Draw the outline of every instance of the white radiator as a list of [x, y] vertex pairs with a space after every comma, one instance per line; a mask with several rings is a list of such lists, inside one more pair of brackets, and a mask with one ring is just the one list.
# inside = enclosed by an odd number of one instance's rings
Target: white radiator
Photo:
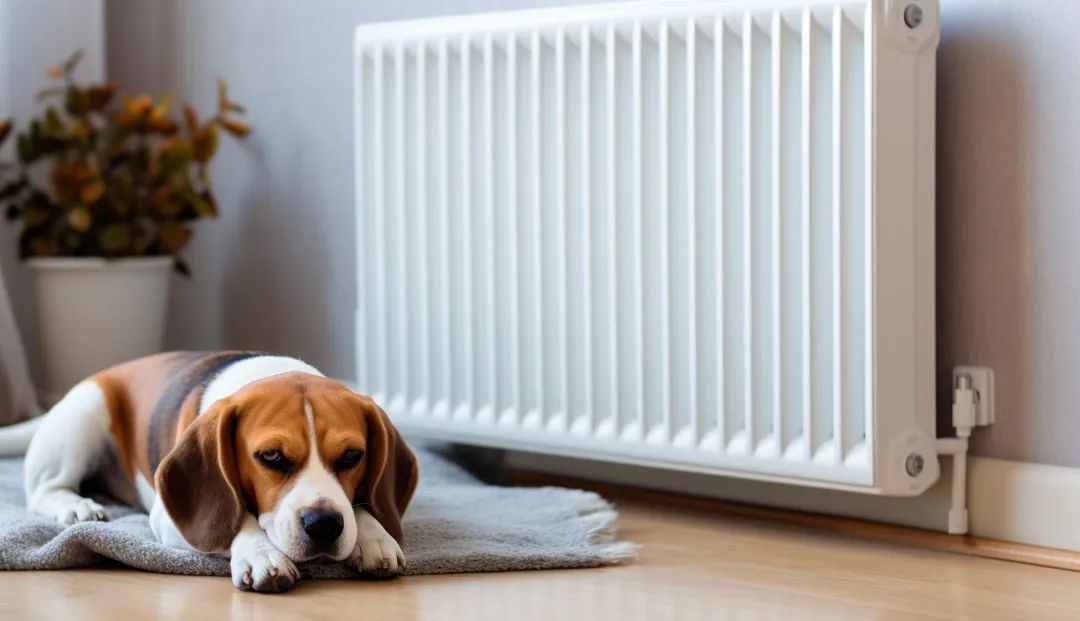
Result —
[[892, 495], [918, 494], [936, 480], [934, 318], [934, 105], [938, 8], [935, 0], [766, 0], [733, 2], [637, 2], [375, 24], [358, 27], [355, 56], [358, 296], [357, 353], [358, 389], [374, 394], [402, 429], [470, 443]]

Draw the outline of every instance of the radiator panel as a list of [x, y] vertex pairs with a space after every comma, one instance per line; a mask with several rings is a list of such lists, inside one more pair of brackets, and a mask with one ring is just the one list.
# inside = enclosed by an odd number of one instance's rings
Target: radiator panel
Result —
[[[902, 273], [924, 250], [916, 241], [932, 229], [932, 200], [901, 184], [932, 175], [932, 121], [918, 115], [932, 102], [934, 22], [918, 41], [898, 27], [899, 4], [876, 0], [829, 2], [634, 3], [362, 26], [357, 32], [356, 86], [358, 271], [357, 381], [402, 427], [471, 442], [885, 493], [915, 493], [937, 478], [931, 407], [923, 413], [933, 374], [931, 351], [932, 264]], [[881, 362], [912, 394], [880, 401]], [[882, 210], [907, 212], [913, 227], [881, 230]], [[914, 128], [908, 145], [878, 117], [883, 97], [890, 101], [890, 126]], [[917, 476], [903, 473], [903, 459], [918, 450], [929, 466]], [[880, 304], [908, 306], [883, 327]], [[905, 69], [918, 88], [884, 87], [885, 80], [901, 85]]]

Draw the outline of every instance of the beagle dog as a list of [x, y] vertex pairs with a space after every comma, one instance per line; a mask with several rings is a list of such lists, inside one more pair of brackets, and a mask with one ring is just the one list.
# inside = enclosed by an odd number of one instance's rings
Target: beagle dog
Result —
[[103, 507], [78, 492], [84, 483], [95, 483], [118, 500], [147, 510], [154, 535], [164, 544], [229, 556], [234, 586], [265, 593], [287, 590], [300, 576], [296, 563], [321, 558], [342, 562], [359, 571], [388, 578], [404, 569], [401, 520], [418, 481], [418, 461], [377, 404], [297, 359], [250, 352], [173, 352], [144, 358], [108, 369], [76, 385], [47, 415], [32, 422], [38, 427], [25, 449], [25, 490], [29, 509], [64, 524], [109, 519]]

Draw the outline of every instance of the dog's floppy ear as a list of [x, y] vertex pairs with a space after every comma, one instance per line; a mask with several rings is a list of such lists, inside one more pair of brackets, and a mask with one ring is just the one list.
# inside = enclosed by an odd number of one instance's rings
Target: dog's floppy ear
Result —
[[227, 550], [241, 527], [245, 511], [235, 457], [236, 407], [227, 401], [220, 401], [201, 415], [188, 427], [179, 441], [158, 467], [155, 478], [157, 492], [167, 512], [185, 540], [195, 548], [204, 552]]
[[417, 459], [392, 424], [385, 412], [370, 399], [362, 396], [362, 409], [367, 425], [366, 467], [357, 497], [371, 509], [374, 516], [392, 537], [400, 543], [403, 539], [401, 519], [414, 493], [418, 480], [419, 469]]

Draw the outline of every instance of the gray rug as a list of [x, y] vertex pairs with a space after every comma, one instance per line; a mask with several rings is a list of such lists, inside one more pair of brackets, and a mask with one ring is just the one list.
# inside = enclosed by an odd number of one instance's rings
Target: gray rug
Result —
[[[487, 486], [438, 453], [426, 448], [416, 451], [421, 463], [421, 481], [405, 517], [405, 550], [409, 575], [589, 567], [620, 563], [632, 559], [636, 545], [617, 539], [615, 529], [616, 513], [608, 502], [590, 492], [559, 488], [520, 488]], [[230, 576], [227, 559], [164, 547], [153, 538], [146, 515], [123, 505], [106, 504], [112, 518], [110, 522], [77, 524], [66, 528], [26, 512], [21, 482], [22, 464], [21, 459], [0, 459], [0, 570], [60, 569], [87, 566], [111, 560], [141, 570], [175, 574]], [[311, 563], [300, 567], [306, 578], [349, 578], [358, 575], [338, 564]]]

